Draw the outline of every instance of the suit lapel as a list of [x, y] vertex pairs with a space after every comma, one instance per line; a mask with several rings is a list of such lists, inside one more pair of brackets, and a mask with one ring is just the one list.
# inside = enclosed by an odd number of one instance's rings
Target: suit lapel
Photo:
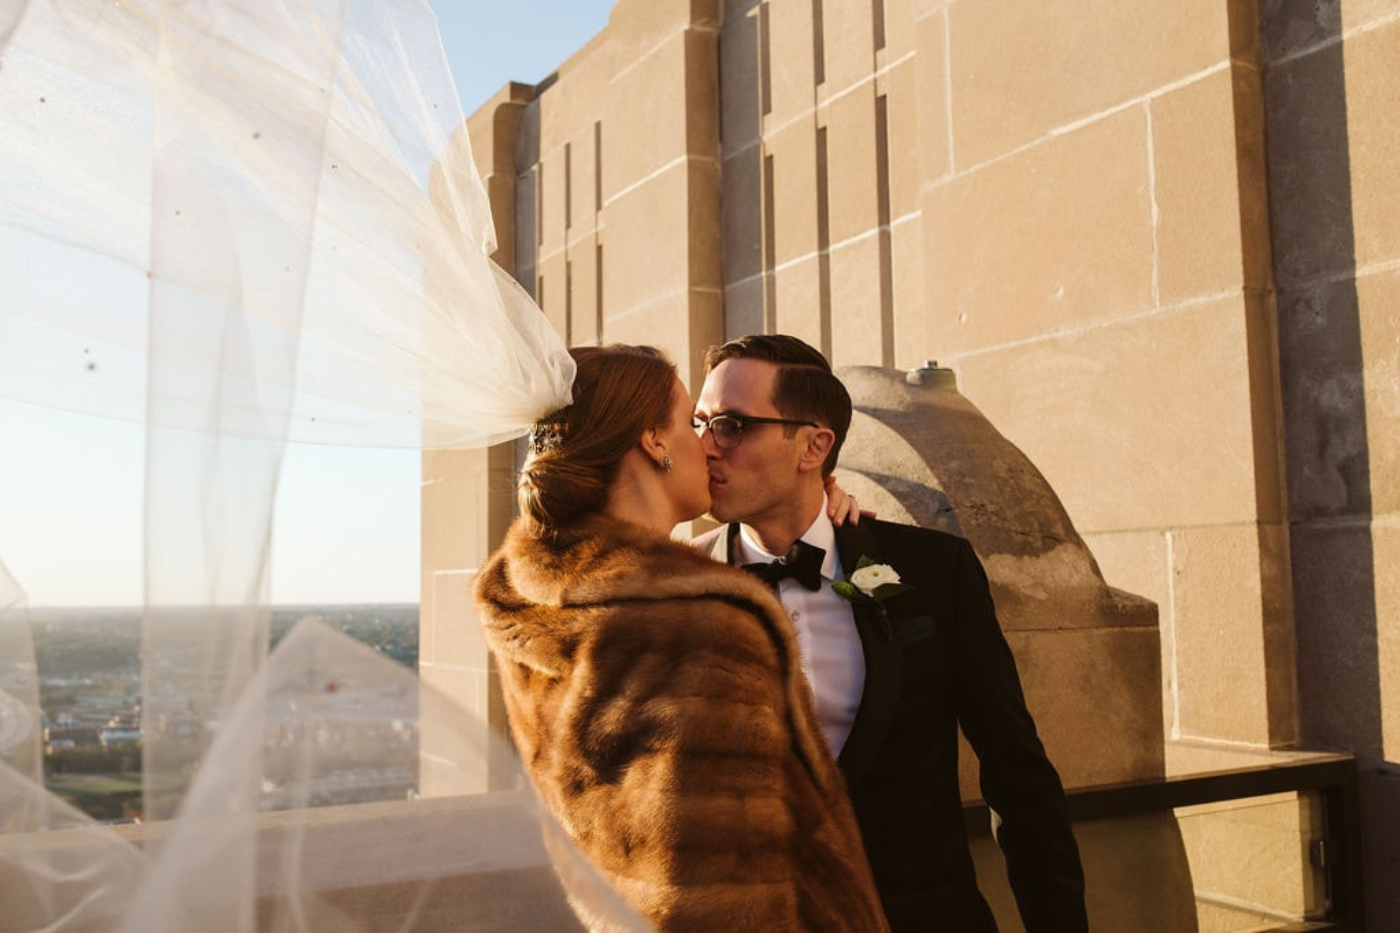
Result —
[[721, 563], [734, 565], [733, 555], [736, 549], [736, 540], [741, 528], [740, 523], [731, 523], [726, 525], [723, 532], [715, 536], [711, 549], [711, 558]]
[[[852, 730], [837, 760], [850, 786], [856, 785], [883, 742], [895, 715], [901, 684], [903, 657], [899, 646], [892, 641], [875, 607], [865, 603], [852, 602], [852, 608], [866, 663], [864, 687]], [[853, 526], [845, 525], [835, 528], [837, 547], [844, 575], [848, 579], [862, 555], [878, 563], [882, 558], [868, 524]]]

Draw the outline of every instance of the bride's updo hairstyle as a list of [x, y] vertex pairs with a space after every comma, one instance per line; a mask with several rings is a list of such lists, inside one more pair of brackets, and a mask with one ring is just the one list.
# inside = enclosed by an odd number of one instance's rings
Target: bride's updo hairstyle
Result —
[[616, 345], [572, 348], [569, 352], [577, 364], [572, 403], [542, 418], [531, 431], [528, 454], [518, 481], [518, 502], [522, 514], [533, 521], [537, 535], [562, 528], [601, 510], [622, 458], [637, 444], [646, 429], [668, 426], [675, 383], [675, 367], [660, 351], [650, 346]]

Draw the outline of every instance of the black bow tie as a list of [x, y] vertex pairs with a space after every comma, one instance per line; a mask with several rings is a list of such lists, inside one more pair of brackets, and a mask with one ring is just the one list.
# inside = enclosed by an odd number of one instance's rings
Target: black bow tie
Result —
[[826, 553], [823, 549], [798, 539], [783, 557], [770, 563], [757, 563], [743, 565], [742, 569], [753, 574], [766, 582], [776, 591], [782, 579], [791, 577], [810, 591], [820, 589], [822, 579], [821, 570]]

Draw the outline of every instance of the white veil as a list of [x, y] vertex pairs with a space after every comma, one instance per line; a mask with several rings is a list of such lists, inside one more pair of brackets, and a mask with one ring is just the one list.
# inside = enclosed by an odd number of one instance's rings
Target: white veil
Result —
[[[434, 766], [469, 770], [510, 758], [486, 728], [397, 663], [312, 620], [301, 624], [269, 654], [269, 553], [279, 469], [289, 440], [378, 447], [472, 447], [519, 436], [536, 417], [568, 401], [573, 367], [562, 343], [529, 298], [491, 260], [491, 220], [431, 11], [419, 0], [0, 0], [0, 362], [0, 398], [145, 424], [143, 686], [145, 825], [138, 831], [101, 826], [44, 791], [37, 675], [22, 590], [0, 563], [0, 930], [509, 929], [570, 924], [540, 833], [543, 826], [565, 888], [607, 926], [642, 926], [558, 839], [518, 776], [491, 794], [315, 810], [320, 791], [353, 773], [416, 770], [420, 760], [409, 722], [460, 723], [453, 737], [435, 737]], [[0, 515], [0, 559], [13, 547]]]

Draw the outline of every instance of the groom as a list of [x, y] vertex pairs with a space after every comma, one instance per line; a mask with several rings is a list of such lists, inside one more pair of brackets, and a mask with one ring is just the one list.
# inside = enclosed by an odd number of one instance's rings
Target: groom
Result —
[[[1025, 705], [1015, 663], [998, 624], [985, 574], [970, 545], [953, 535], [870, 519], [835, 529], [826, 515], [823, 479], [833, 469], [851, 419], [850, 397], [821, 354], [795, 337], [753, 334], [711, 349], [706, 358], [707, 376], [695, 410], [709, 464], [713, 518], [729, 523], [702, 536], [696, 544], [722, 561], [766, 574], [792, 573], [773, 582], [794, 624], [824, 731], [844, 772], [883, 904], [893, 930], [996, 930], [994, 919], [977, 886], [964, 828], [959, 788], [957, 730], [960, 725], [980, 761], [982, 794], [1001, 820], [998, 837], [1023, 922], [1029, 932], [1086, 930], [1082, 872], [1059, 777], [1048, 760]], [[900, 583], [870, 595], [834, 584], [844, 580], [869, 586], [869, 578], [895, 573]]]

